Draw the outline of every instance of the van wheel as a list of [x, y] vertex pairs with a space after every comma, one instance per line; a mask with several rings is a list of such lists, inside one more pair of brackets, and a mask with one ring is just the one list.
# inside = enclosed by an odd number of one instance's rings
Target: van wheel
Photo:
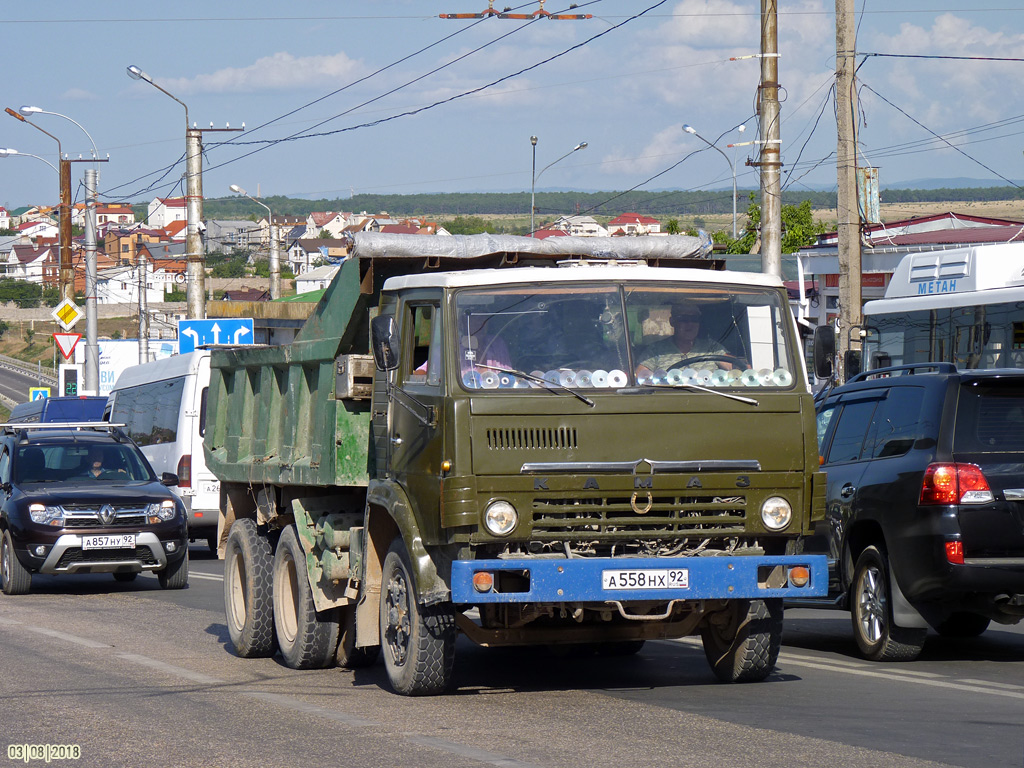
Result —
[[727, 609], [712, 616], [701, 631], [702, 642], [707, 660], [716, 677], [723, 682], [756, 682], [764, 680], [774, 669], [781, 646], [783, 621], [783, 605], [781, 599], [752, 600], [730, 600]]
[[188, 552], [186, 548], [185, 556], [175, 562], [170, 564], [156, 574], [161, 588], [166, 589], [182, 589], [186, 588], [188, 584], [189, 568], [189, 561]]
[[293, 526], [289, 526], [281, 534], [273, 560], [273, 609], [276, 638], [286, 665], [293, 669], [315, 669], [327, 667], [333, 663], [338, 641], [339, 627], [337, 610], [316, 611], [306, 572], [306, 557]]
[[942, 622], [935, 626], [936, 631], [944, 637], [959, 638], [969, 638], [979, 636], [985, 632], [990, 623], [990, 619], [981, 615], [964, 612], [958, 612], [952, 614]]
[[380, 645], [361, 647], [355, 647], [356, 634], [355, 621], [356, 610], [352, 603], [339, 609], [339, 622], [340, 626], [339, 639], [335, 659], [337, 666], [347, 669], [354, 669], [372, 666], [380, 656]]
[[926, 629], [902, 628], [893, 623], [891, 590], [889, 583], [890, 575], [887, 559], [881, 550], [874, 546], [868, 546], [861, 554], [855, 566], [850, 598], [853, 629], [856, 642], [862, 655], [871, 661], [910, 661], [917, 657], [922, 649], [927, 633]]
[[454, 664], [456, 629], [453, 607], [449, 601], [429, 606], [420, 605], [417, 600], [409, 557], [402, 539], [396, 539], [392, 544], [384, 561], [380, 602], [380, 627], [381, 647], [389, 680], [395, 692], [406, 695], [432, 695], [444, 692], [451, 684]]
[[271, 657], [277, 648], [274, 631], [272, 589], [273, 550], [267, 537], [259, 533], [254, 519], [243, 518], [235, 521], [227, 538], [224, 565], [224, 597], [226, 620], [230, 639], [238, 656], [245, 658]]
[[27, 593], [31, 586], [31, 574], [19, 561], [14, 550], [13, 540], [9, 531], [5, 530], [0, 541], [0, 587], [6, 595], [19, 595]]

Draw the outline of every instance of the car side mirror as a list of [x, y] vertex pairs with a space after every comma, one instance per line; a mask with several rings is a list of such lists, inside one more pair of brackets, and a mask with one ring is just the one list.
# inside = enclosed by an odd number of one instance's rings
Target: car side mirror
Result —
[[375, 364], [378, 370], [387, 371], [395, 370], [398, 366], [399, 360], [397, 325], [393, 316], [389, 315], [380, 315], [371, 320], [371, 343]]
[[819, 325], [814, 330], [812, 344], [814, 373], [818, 379], [830, 379], [833, 375], [833, 360], [835, 353], [835, 331], [830, 325]]
[[160, 483], [168, 487], [173, 486], [177, 486], [179, 483], [179, 479], [177, 474], [170, 472], [162, 472]]

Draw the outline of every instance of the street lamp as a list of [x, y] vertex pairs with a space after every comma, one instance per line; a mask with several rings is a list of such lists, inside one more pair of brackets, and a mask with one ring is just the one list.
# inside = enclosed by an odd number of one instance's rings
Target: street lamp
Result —
[[235, 184], [231, 184], [229, 188], [232, 192], [242, 195], [266, 209], [268, 214], [270, 237], [270, 258], [269, 263], [270, 283], [271, 300], [280, 298], [280, 264], [277, 225], [273, 223], [273, 215], [269, 206], [247, 194], [245, 190]]
[[535, 215], [535, 190], [536, 180], [549, 168], [578, 150], [587, 148], [588, 144], [586, 141], [581, 142], [574, 147], [568, 152], [547, 165], [538, 173], [536, 173], [536, 146], [538, 140], [536, 136], [531, 136], [530, 139], [533, 149], [532, 175], [531, 192], [531, 212], [530, 237], [534, 237], [535, 227], [534, 219]]
[[24, 116], [43, 114], [58, 116], [75, 124], [88, 138], [92, 146], [92, 159], [96, 161], [95, 170], [85, 170], [86, 205], [85, 240], [86, 352], [84, 371], [84, 390], [91, 394], [99, 394], [98, 322], [96, 293], [97, 283], [97, 236], [96, 213], [97, 193], [99, 177], [98, 165], [100, 161], [96, 145], [91, 135], [79, 122], [64, 114], [46, 110], [36, 106], [22, 106], [19, 111]]
[[[693, 135], [718, 152], [724, 157], [729, 165], [732, 177], [732, 237], [735, 241], [737, 237], [737, 186], [735, 165], [732, 159], [720, 148], [700, 135], [691, 125], [684, 125], [683, 130], [688, 133]], [[746, 126], [740, 125], [739, 129], [744, 130]]]
[[18, 150], [11, 148], [0, 148], [0, 158], [3, 158], [17, 156], [32, 157], [45, 163], [51, 167], [55, 172], [59, 174], [59, 169], [50, 162], [44, 158], [35, 154], [20, 152]]
[[188, 108], [186, 104], [155, 82], [150, 76], [135, 65], [131, 65], [126, 68], [127, 75], [135, 80], [142, 80], [148, 83], [181, 105], [185, 109], [186, 132], [186, 179], [187, 183], [186, 198], [187, 227], [186, 246], [187, 272], [187, 314], [189, 319], [203, 319], [205, 315], [205, 271], [199, 226], [202, 219], [202, 131], [190, 126]]

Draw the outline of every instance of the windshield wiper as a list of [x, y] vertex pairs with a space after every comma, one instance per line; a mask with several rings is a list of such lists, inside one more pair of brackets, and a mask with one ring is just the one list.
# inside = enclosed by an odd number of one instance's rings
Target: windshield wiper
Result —
[[647, 384], [629, 389], [634, 393], [646, 388], [675, 390], [682, 389], [691, 389], [714, 394], [743, 403], [758, 406], [759, 402], [754, 399], [732, 394], [727, 392], [694, 384], [680, 384], [676, 385], [658, 384]]
[[592, 400], [576, 390], [562, 384], [551, 382], [546, 379], [514, 369], [478, 363], [474, 367], [482, 368], [512, 375], [537, 383], [551, 391], [564, 391], [569, 393], [586, 404], [591, 407], [595, 407], [596, 403]]

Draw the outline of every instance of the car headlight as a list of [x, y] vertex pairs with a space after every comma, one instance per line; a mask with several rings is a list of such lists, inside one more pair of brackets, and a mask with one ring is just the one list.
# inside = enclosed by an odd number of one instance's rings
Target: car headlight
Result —
[[518, 522], [518, 513], [511, 503], [499, 500], [490, 503], [485, 510], [484, 521], [487, 530], [494, 535], [503, 536], [511, 532], [516, 526]]
[[49, 506], [37, 503], [29, 505], [29, 514], [32, 521], [39, 524], [58, 526], [62, 525], [63, 521], [63, 509], [58, 506]]
[[176, 515], [175, 503], [171, 500], [165, 500], [162, 502], [149, 504], [147, 510], [148, 517], [157, 517], [161, 521], [171, 521]]
[[764, 524], [769, 530], [778, 531], [783, 529], [788, 526], [792, 518], [792, 508], [790, 504], [785, 498], [774, 496], [765, 500], [761, 508], [761, 517]]

